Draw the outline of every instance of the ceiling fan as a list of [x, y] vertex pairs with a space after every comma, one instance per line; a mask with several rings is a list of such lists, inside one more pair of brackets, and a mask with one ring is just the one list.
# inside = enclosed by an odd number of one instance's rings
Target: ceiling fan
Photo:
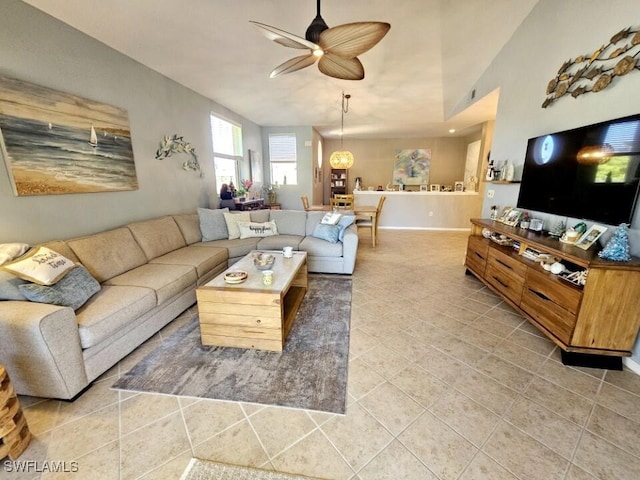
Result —
[[268, 25], [253, 21], [249, 21], [260, 29], [267, 38], [286, 47], [311, 50], [308, 54], [295, 57], [283, 63], [274, 69], [270, 74], [271, 78], [284, 74], [291, 73], [312, 65], [318, 61], [318, 68], [324, 74], [335, 78], [349, 80], [362, 80], [364, 76], [364, 68], [357, 56], [367, 51], [377, 44], [386, 34], [390, 28], [390, 24], [382, 22], [358, 22], [345, 24], [329, 28], [320, 15], [320, 0], [317, 0], [317, 14], [307, 29], [304, 38]]

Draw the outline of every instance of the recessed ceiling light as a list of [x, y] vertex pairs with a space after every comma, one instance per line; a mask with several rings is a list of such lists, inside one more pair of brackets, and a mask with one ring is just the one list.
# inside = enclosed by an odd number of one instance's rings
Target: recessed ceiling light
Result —
[[449, 129], [449, 133], [455, 133], [456, 130], [452, 128], [453, 129]]

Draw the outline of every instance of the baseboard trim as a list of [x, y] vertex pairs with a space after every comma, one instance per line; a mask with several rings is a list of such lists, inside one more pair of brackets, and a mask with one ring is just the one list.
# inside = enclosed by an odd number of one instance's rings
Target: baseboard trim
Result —
[[405, 227], [379, 226], [378, 228], [381, 230], [412, 230], [417, 231], [415, 230], [426, 231], [445, 231], [466, 232], [470, 232], [471, 228], [450, 228], [428, 227]]
[[635, 361], [629, 357], [624, 357], [623, 360], [623, 365], [628, 369], [635, 373], [635, 374], [640, 375], [640, 364]]

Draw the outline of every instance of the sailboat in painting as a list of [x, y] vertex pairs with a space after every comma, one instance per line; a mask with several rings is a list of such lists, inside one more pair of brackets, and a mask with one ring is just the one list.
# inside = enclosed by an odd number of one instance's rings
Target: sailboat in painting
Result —
[[89, 144], [93, 147], [97, 147], [98, 143], [97, 139], [97, 135], [93, 125], [91, 127]]

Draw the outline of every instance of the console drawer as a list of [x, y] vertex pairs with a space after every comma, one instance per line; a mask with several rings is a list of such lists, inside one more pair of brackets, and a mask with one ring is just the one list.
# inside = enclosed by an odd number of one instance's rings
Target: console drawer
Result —
[[551, 275], [540, 272], [532, 268], [528, 270], [526, 277], [526, 287], [541, 294], [560, 307], [565, 309], [573, 313], [577, 313], [579, 308], [582, 293], [574, 288], [565, 284], [558, 278]]
[[518, 275], [513, 275], [511, 272], [492, 263], [488, 263], [485, 274], [486, 281], [502, 294], [517, 305], [520, 304], [524, 282], [522, 277]]
[[488, 265], [491, 265], [498, 269], [502, 270], [507, 274], [514, 275], [524, 282], [524, 278], [527, 271], [527, 266], [518, 259], [513, 257], [508, 254], [503, 252], [496, 248], [490, 248], [488, 255]]
[[576, 314], [567, 310], [555, 303], [548, 297], [542, 293], [527, 286], [524, 290], [522, 297], [521, 308], [530, 316], [543, 326], [560, 340], [567, 345], [570, 344], [574, 328], [576, 324]]
[[479, 236], [470, 236], [468, 240], [467, 254], [465, 264], [467, 267], [482, 277], [484, 277], [489, 246], [487, 240]]

